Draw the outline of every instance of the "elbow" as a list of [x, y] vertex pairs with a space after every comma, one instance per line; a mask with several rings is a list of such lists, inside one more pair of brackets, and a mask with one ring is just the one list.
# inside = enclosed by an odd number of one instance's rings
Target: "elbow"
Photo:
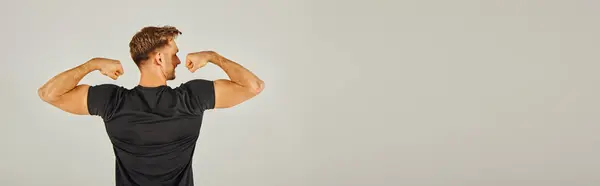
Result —
[[244, 94], [249, 98], [253, 97], [261, 93], [264, 89], [264, 82], [261, 80], [256, 80], [256, 81], [251, 83], [244, 87], [245, 89]]
[[260, 79], [255, 82], [254, 86], [251, 87], [251, 90], [253, 94], [257, 95], [261, 93], [264, 89], [265, 83], [264, 85], [264, 81], [260, 80]]
[[41, 100], [45, 102], [49, 102], [49, 100], [50, 100], [48, 95], [44, 89], [43, 88], [39, 88], [38, 91], [38, 95]]
[[41, 100], [46, 101], [47, 97], [47, 94], [46, 94], [44, 89], [43, 88], [39, 88], [37, 91], [38, 95]]
[[38, 95], [39, 97], [42, 101], [50, 103], [51, 102], [56, 99], [48, 93], [44, 88], [39, 88], [38, 91]]

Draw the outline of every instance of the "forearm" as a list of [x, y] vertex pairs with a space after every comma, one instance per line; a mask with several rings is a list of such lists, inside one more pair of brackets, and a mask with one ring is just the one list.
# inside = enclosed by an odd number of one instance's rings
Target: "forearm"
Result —
[[223, 69], [230, 79], [233, 82], [241, 86], [245, 87], [254, 92], [260, 92], [263, 88], [264, 82], [253, 73], [239, 64], [224, 57], [214, 52], [211, 62]]
[[41, 87], [38, 89], [38, 93], [41, 98], [46, 101], [51, 101], [56, 99], [73, 89], [77, 86], [84, 76], [97, 69], [94, 64], [89, 61], [76, 67], [72, 68], [57, 75], [52, 78]]

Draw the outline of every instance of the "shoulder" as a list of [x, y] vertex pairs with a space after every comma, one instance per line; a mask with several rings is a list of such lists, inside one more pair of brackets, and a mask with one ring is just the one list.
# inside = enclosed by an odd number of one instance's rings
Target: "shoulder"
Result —
[[97, 94], [107, 94], [121, 92], [127, 90], [122, 86], [117, 85], [113, 84], [100, 84], [96, 85], [93, 85], [89, 86], [88, 92], [90, 93]]
[[175, 88], [177, 90], [181, 92], [199, 93], [202, 92], [210, 92], [214, 91], [214, 82], [210, 80], [202, 79], [194, 79], [181, 84], [181, 85]]
[[122, 86], [117, 85], [113, 84], [97, 84], [99, 85], [95, 85], [89, 86], [88, 91], [88, 100], [103, 101], [108, 101], [108, 99], [112, 99], [117, 98], [123, 95], [124, 92], [128, 90]]
[[90, 85], [90, 88], [105, 89], [124, 89], [124, 87], [118, 85], [112, 84], [100, 84], [96, 85]]
[[88, 112], [93, 115], [99, 115], [104, 118], [108, 118], [110, 114], [119, 102], [120, 103], [123, 98], [124, 93], [127, 89], [122, 86], [111, 84], [99, 84], [97, 85], [89, 86], [87, 98]]
[[200, 79], [195, 79], [186, 82], [175, 88], [176, 92], [177, 92], [179, 97], [183, 100], [184, 104], [189, 105], [195, 110], [200, 111], [214, 108], [215, 102], [215, 95], [214, 82], [210, 80]]
[[192, 79], [194, 80], [190, 80], [181, 84], [178, 88], [180, 87], [184, 87], [186, 88], [190, 86], [209, 86], [213, 85], [214, 82], [210, 80], [202, 79]]

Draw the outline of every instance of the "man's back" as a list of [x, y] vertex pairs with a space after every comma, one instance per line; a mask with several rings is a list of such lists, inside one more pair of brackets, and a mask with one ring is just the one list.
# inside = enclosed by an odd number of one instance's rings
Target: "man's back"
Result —
[[101, 116], [104, 120], [107, 133], [113, 145], [116, 161], [116, 185], [141, 185], [145, 186], [162, 185], [175, 185], [188, 186], [193, 185], [192, 159], [202, 120], [204, 111], [208, 109], [213, 109], [215, 105], [214, 85], [212, 81], [198, 79], [187, 82], [175, 88], [164, 85], [156, 87], [147, 87], [137, 86], [131, 89], [109, 84], [99, 85], [90, 87], [88, 91], [88, 107], [90, 114]]
[[254, 97], [264, 90], [264, 82], [250, 71], [239, 64], [213, 51], [203, 51], [186, 54], [185, 67], [192, 73], [210, 63], [220, 67], [230, 79], [203, 80], [199, 79], [189, 81], [175, 88], [168, 87], [166, 82], [175, 79], [175, 69], [181, 62], [177, 54], [179, 50], [174, 38], [182, 33], [174, 27], [168, 26], [158, 27], [150, 26], [143, 28], [133, 36], [130, 42], [130, 55], [140, 71], [140, 80], [137, 87], [129, 89], [110, 84], [95, 85], [79, 84], [83, 77], [92, 72], [96, 71], [115, 80], [124, 74], [124, 70], [119, 60], [100, 57], [93, 58], [75, 67], [64, 71], [53, 77], [38, 89], [38, 95], [44, 101], [68, 113], [79, 115], [94, 115], [102, 117], [116, 157], [116, 185], [169, 186], [193, 186], [193, 178], [191, 162], [205, 109], [220, 109], [233, 107]]

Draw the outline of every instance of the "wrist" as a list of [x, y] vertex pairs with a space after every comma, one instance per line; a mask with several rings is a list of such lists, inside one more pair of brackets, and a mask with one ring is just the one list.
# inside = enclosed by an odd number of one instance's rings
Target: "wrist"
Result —
[[86, 62], [82, 65], [83, 67], [84, 68], [89, 71], [93, 71], [98, 70], [100, 69], [97, 61], [96, 58], [92, 58], [94, 59], [91, 59]]
[[211, 57], [209, 61], [210, 62], [216, 65], [220, 65], [219, 66], [225, 62], [224, 58], [216, 52], [212, 51], [211, 52], [210, 51]]

